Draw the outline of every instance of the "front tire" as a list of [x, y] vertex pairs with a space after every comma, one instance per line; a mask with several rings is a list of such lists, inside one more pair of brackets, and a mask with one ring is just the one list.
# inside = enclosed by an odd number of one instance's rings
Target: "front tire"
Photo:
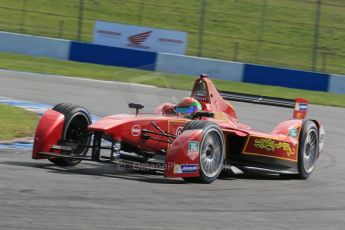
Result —
[[[92, 122], [90, 113], [84, 108], [76, 105], [61, 103], [55, 106], [54, 106], [53, 110], [61, 113], [65, 116], [64, 127], [61, 139], [61, 142], [67, 145], [72, 143], [73, 147], [73, 155], [82, 156], [86, 155], [88, 148], [83, 145], [90, 145], [91, 138], [88, 134], [87, 128]], [[58, 158], [51, 158], [48, 160], [59, 166], [74, 166], [80, 163], [81, 160], [68, 159]], [[69, 152], [62, 152], [65, 154], [69, 154]]]
[[200, 164], [200, 177], [194, 177], [182, 178], [187, 182], [192, 182], [211, 183], [217, 179], [222, 170], [223, 166], [225, 152], [224, 143], [224, 137], [222, 132], [220, 128], [216, 123], [212, 122], [196, 120], [190, 122], [185, 126], [184, 130], [199, 129], [203, 129], [203, 135], [202, 140], [200, 146], [199, 154]]

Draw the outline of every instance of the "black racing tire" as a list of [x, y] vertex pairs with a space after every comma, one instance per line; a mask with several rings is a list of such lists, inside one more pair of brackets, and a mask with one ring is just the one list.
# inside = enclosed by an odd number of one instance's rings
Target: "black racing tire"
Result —
[[[84, 108], [80, 106], [64, 103], [60, 103], [53, 107], [53, 111], [54, 110], [63, 114], [65, 118], [63, 132], [61, 137], [61, 141], [64, 142], [64, 141], [74, 143], [81, 145], [89, 145], [91, 140], [91, 136], [87, 136], [87, 129], [89, 125], [90, 125], [92, 121], [90, 113]], [[80, 163], [82, 160], [65, 159], [61, 158], [49, 158], [49, 161], [59, 166], [74, 166]], [[73, 155], [82, 156], [86, 155], [88, 148], [83, 146], [78, 146], [73, 150]], [[68, 154], [67, 152], [62, 153]]]
[[200, 162], [200, 177], [186, 177], [182, 178], [187, 182], [198, 183], [211, 183], [217, 179], [223, 168], [224, 159], [225, 153], [224, 140], [224, 136], [220, 128], [216, 123], [207, 121], [199, 120], [193, 120], [186, 124], [183, 131], [187, 130], [202, 129], [203, 133], [202, 140], [200, 144], [199, 154]]
[[[318, 128], [314, 121], [306, 120], [303, 124], [299, 138], [298, 157], [298, 174], [279, 174], [284, 179], [300, 179], [304, 180], [308, 178], [311, 174], [315, 167], [318, 156], [319, 137], [318, 132]], [[312, 136], [312, 139], [309, 138]]]
[[313, 121], [307, 120], [303, 123], [301, 132], [299, 137], [298, 160], [298, 172], [297, 179], [306, 179], [310, 176], [314, 169], [318, 158], [319, 140], [319, 133], [317, 125]]
[[183, 131], [187, 130], [202, 129], [203, 129], [203, 128], [208, 121], [200, 120], [193, 120], [189, 122], [184, 126]]

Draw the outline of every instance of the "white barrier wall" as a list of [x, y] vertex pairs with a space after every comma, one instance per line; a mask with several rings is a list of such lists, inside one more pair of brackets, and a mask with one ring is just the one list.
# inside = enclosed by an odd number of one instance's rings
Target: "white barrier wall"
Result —
[[345, 94], [345, 76], [343, 75], [339, 75], [331, 74], [329, 78], [329, 81], [328, 92], [341, 94]]
[[244, 68], [244, 64], [240, 63], [227, 61], [196, 57], [179, 55], [163, 53], [158, 53], [156, 63], [156, 71], [188, 75], [197, 76], [203, 73], [207, 74], [215, 78], [240, 82], [242, 81], [243, 74]]
[[4, 32], [0, 32], [0, 51], [7, 52], [17, 53], [36, 56], [41, 56], [60, 59], [67, 60], [69, 56], [70, 42], [69, 40], [56, 39], [44, 37], [35, 36]]

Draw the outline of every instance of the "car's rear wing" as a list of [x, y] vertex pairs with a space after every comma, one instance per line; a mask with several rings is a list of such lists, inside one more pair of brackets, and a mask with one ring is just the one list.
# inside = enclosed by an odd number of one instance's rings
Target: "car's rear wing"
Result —
[[240, 93], [231, 92], [223, 91], [219, 91], [220, 95], [226, 100], [236, 101], [241, 102], [258, 104], [274, 106], [289, 108], [294, 108], [293, 118], [299, 119], [303, 119], [306, 117], [308, 106], [308, 102], [306, 99], [302, 98], [298, 98], [294, 99], [296, 100], [273, 97], [255, 95]]

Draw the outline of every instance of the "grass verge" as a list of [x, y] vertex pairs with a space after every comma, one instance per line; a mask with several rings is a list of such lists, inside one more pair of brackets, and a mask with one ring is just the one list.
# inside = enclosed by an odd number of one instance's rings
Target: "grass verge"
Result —
[[23, 109], [3, 104], [0, 104], [0, 141], [12, 140], [18, 138], [29, 137], [33, 136], [39, 119], [38, 115], [32, 112], [27, 111]]
[[[6, 53], [0, 51], [0, 68], [5, 69], [62, 75], [67, 76], [124, 82], [144, 84], [170, 88], [190, 90], [196, 77], [182, 75], [168, 74], [157, 72], [148, 71], [118, 67], [107, 66], [94, 64], [57, 60], [48, 58]], [[341, 107], [345, 107], [345, 95], [314, 91], [303, 90], [253, 84], [226, 81], [222, 80], [213, 80], [218, 89], [236, 92], [254, 94], [265, 96], [269, 96], [293, 99], [297, 97], [304, 97], [308, 99], [310, 103], [315, 104]]]

